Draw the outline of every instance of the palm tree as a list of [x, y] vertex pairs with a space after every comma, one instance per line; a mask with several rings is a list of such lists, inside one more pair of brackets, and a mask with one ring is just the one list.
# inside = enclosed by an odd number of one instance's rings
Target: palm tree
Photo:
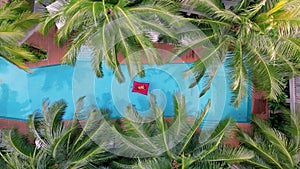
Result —
[[28, 71], [28, 69], [24, 63], [24, 61], [35, 61], [35, 56], [28, 52], [19, 45], [19, 41], [24, 37], [27, 31], [35, 26], [39, 21], [39, 15], [31, 12], [31, 9], [25, 1], [14, 1], [10, 3], [4, 3], [0, 10], [0, 50], [0, 56], [17, 66], [23, 69]]
[[[149, 123], [149, 119], [142, 118], [132, 107], [128, 107], [128, 113], [124, 115], [126, 118], [123, 125], [118, 130], [125, 135], [132, 137], [128, 140], [134, 143], [135, 148], [127, 148], [130, 146], [126, 146], [126, 156], [131, 157], [131, 162], [119, 160], [112, 162], [111, 166], [117, 168], [137, 168], [141, 169], [150, 168], [183, 168], [213, 168], [228, 167], [232, 164], [251, 159], [253, 156], [252, 152], [239, 147], [233, 148], [222, 144], [222, 140], [231, 136], [236, 129], [235, 124], [232, 119], [227, 119], [223, 121], [214, 128], [209, 129], [198, 130], [206, 115], [210, 105], [210, 101], [198, 116], [192, 118], [185, 110], [185, 100], [183, 96], [176, 95], [174, 98], [174, 104], [175, 108], [174, 117], [171, 121], [164, 120], [164, 113], [155, 105], [153, 96], [151, 102], [153, 116], [156, 120]], [[118, 146], [121, 143], [115, 142]], [[123, 148], [119, 147], [121, 152]], [[142, 141], [135, 141], [137, 140], [144, 140]]]
[[209, 102], [202, 112], [196, 116], [189, 116], [185, 110], [185, 99], [181, 96], [174, 97], [175, 108], [174, 119], [168, 122], [164, 120], [164, 114], [159, 107], [155, 106], [155, 99], [151, 95], [151, 110], [149, 113], [150, 117], [142, 117], [130, 106], [121, 125], [110, 119], [106, 111], [101, 111], [94, 108], [84, 109], [83, 98], [78, 101], [74, 115], [74, 120], [66, 122], [61, 121], [65, 112], [66, 104], [62, 101], [57, 101], [49, 107], [48, 101], [43, 102], [43, 110], [42, 114], [38, 113], [31, 115], [28, 125], [32, 135], [33, 139], [37, 141], [36, 145], [29, 144], [28, 140], [14, 130], [8, 130], [3, 133], [4, 149], [0, 154], [4, 161], [7, 168], [96, 168], [101, 166], [115, 168], [146, 168], [158, 166], [156, 168], [171, 168], [171, 164], [176, 167], [185, 168], [196, 168], [200, 166], [225, 166], [233, 163], [251, 159], [253, 156], [252, 152], [241, 148], [231, 148], [221, 145], [221, 140], [236, 130], [235, 125], [232, 120], [228, 119], [219, 124], [216, 128], [209, 130], [197, 131], [209, 108]]
[[241, 164], [247, 168], [252, 168], [278, 169], [295, 168], [299, 168], [300, 166], [300, 117], [299, 113], [294, 113], [292, 112], [288, 114], [288, 124], [281, 126], [282, 130], [270, 127], [268, 123], [257, 117], [253, 119], [254, 127], [254, 133], [248, 134], [244, 132], [240, 132], [241, 139], [243, 147], [253, 150], [255, 154], [255, 158], [250, 160], [246, 160], [246, 162]]
[[[230, 69], [229, 75], [231, 76], [231, 89], [235, 95], [232, 99], [232, 103], [236, 106], [238, 106], [242, 98], [248, 95], [249, 81], [253, 82], [253, 85], [259, 90], [264, 91], [267, 98], [276, 99], [282, 93], [286, 80], [298, 74], [299, 57], [300, 47], [298, 31], [300, 27], [300, 11], [298, 6], [299, 0], [264, 0], [260, 1], [250, 0], [251, 1], [241, 0], [229, 8], [225, 8], [221, 0], [191, 0], [183, 2], [190, 5], [190, 10], [197, 14], [189, 19], [198, 26], [207, 36], [215, 46], [215, 50], [211, 50], [202, 56], [202, 58], [196, 61], [190, 71], [196, 73], [196, 79], [199, 81], [207, 69], [202, 64], [211, 65], [216, 57], [227, 64]], [[192, 42], [189, 46], [198, 45], [206, 45], [200, 40]], [[208, 77], [213, 78], [217, 69], [213, 69]], [[209, 79], [206, 88], [209, 88], [211, 81]]]
[[[95, 143], [92, 137], [101, 134], [105, 135], [104, 120], [98, 110], [92, 109], [89, 110], [89, 119], [83, 128], [81, 123], [75, 119], [73, 121], [63, 122], [62, 118], [65, 112], [66, 106], [65, 102], [61, 101], [57, 101], [53, 105], [49, 107], [49, 102], [45, 101], [43, 104], [43, 114], [37, 113], [31, 115], [28, 125], [36, 144], [34, 145], [30, 144], [27, 138], [21, 135], [15, 130], [4, 131], [3, 136], [3, 141], [6, 149], [0, 153], [6, 164], [7, 168], [54, 168], [95, 168], [95, 166], [100, 166], [110, 159], [114, 157], [114, 155], [106, 151], [104, 145], [106, 145], [108, 139]], [[82, 99], [80, 99], [77, 105], [77, 109], [74, 116], [78, 115], [82, 105]], [[91, 135], [88, 134], [94, 133]]]
[[51, 9], [46, 16], [41, 28], [41, 33], [46, 34], [51, 27], [57, 22], [64, 23], [57, 33], [57, 40], [58, 44], [62, 44], [68, 41], [69, 47], [68, 51], [65, 55], [63, 60], [70, 64], [74, 64], [81, 46], [86, 45], [93, 51], [93, 57], [92, 62], [95, 72], [98, 77], [103, 77], [102, 66], [103, 60], [111, 68], [120, 82], [124, 80], [119, 66], [120, 62], [119, 56], [126, 61], [130, 77], [137, 73], [144, 75], [142, 62], [143, 58], [150, 64], [158, 64], [163, 63], [161, 59], [153, 45], [151, 38], [151, 32], [159, 32], [172, 38], [173, 35], [169, 28], [171, 24], [174, 20], [178, 20], [173, 13], [179, 11], [179, 5], [175, 1], [169, 0], [135, 0], [131, 1], [127, 0], [80, 0], [82, 1], [72, 0], [70, 1], [62, 0], [49, 5]]

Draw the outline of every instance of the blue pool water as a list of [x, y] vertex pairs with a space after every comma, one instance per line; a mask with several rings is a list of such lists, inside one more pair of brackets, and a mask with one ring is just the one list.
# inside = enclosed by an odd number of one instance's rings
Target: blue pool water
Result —
[[206, 119], [207, 123], [212, 123], [217, 122], [221, 119], [230, 116], [234, 118], [239, 122], [249, 122], [251, 117], [251, 95], [243, 100], [239, 108], [234, 108], [230, 103], [231, 95], [228, 78], [224, 74], [225, 69], [217, 75], [210, 90], [201, 98], [198, 97], [202, 88], [203, 82], [192, 88], [187, 88], [192, 81], [192, 77], [188, 77], [184, 78], [184, 71], [192, 65], [184, 63], [169, 64], [158, 66], [153, 66], [145, 65], [146, 77], [134, 76], [131, 80], [124, 65], [120, 65], [126, 79], [124, 83], [120, 83], [115, 79], [112, 71], [105, 66], [103, 68], [104, 78], [96, 78], [91, 67], [89, 53], [81, 53], [75, 66], [61, 65], [57, 65], [33, 68], [31, 73], [27, 73], [19, 69], [2, 59], [0, 59], [0, 117], [7, 118], [26, 120], [31, 113], [41, 109], [42, 102], [47, 98], [52, 102], [62, 99], [66, 101], [68, 105], [64, 119], [72, 119], [76, 101], [82, 96], [86, 96], [85, 101], [87, 105], [94, 104], [101, 108], [105, 108], [112, 111], [111, 118], [120, 118], [128, 105], [133, 105], [142, 115], [147, 116], [150, 107], [149, 96], [131, 92], [133, 81], [144, 82], [150, 83], [149, 92], [155, 96], [157, 105], [164, 110], [166, 116], [173, 116], [173, 93], [179, 93], [185, 96], [188, 113], [192, 115], [200, 111], [204, 106], [210, 97], [212, 100], [212, 106]]

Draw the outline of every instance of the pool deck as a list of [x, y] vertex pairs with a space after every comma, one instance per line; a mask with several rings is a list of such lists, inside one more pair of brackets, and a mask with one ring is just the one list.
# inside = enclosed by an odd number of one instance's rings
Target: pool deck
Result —
[[[54, 35], [58, 29], [52, 27], [46, 37], [44, 37], [40, 34], [36, 32], [29, 38], [26, 42], [36, 46], [44, 49], [48, 51], [48, 59], [44, 60], [37, 63], [27, 63], [27, 66], [31, 68], [35, 67], [52, 65], [55, 64], [61, 64], [61, 60], [67, 49], [67, 44], [62, 47], [57, 46], [54, 41]], [[262, 96], [264, 96], [262, 92], [256, 92], [254, 88], [252, 95], [252, 113], [260, 116], [264, 118], [268, 118], [267, 100]], [[28, 133], [28, 129], [26, 125], [26, 121], [6, 119], [0, 119], [0, 129], [17, 128], [20, 133], [27, 135]], [[191, 50], [187, 52], [179, 59], [174, 60], [173, 63], [193, 62], [199, 58], [195, 53], [196, 52]], [[160, 49], [166, 51], [172, 51], [173, 46], [169, 44], [164, 44], [158, 43], [154, 45]], [[238, 123], [237, 126], [243, 130], [250, 131], [251, 127], [250, 123]], [[236, 139], [232, 139], [228, 142], [232, 145], [237, 145], [239, 144]], [[166, 60], [167, 55], [163, 54], [161, 59]], [[125, 61], [121, 59], [121, 55], [119, 57], [121, 64], [125, 63]], [[196, 51], [197, 53], [201, 53], [201, 51]]]

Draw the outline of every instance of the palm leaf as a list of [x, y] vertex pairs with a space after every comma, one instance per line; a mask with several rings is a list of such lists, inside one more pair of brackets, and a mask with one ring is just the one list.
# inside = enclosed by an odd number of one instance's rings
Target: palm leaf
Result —
[[30, 159], [32, 154], [34, 150], [34, 146], [27, 143], [29, 142], [28, 139], [20, 134], [15, 130], [7, 130], [9, 131], [5, 131], [3, 134], [4, 139], [3, 140], [5, 145], [8, 150], [16, 153], [16, 155], [21, 156], [24, 158]]
[[[268, 150], [261, 147], [263, 145], [259, 145], [259, 143], [254, 140], [245, 133], [243, 131], [240, 136], [241, 136], [242, 140], [242, 142], [246, 144], [247, 147], [249, 147], [257, 153], [255, 154], [257, 154], [265, 160], [270, 164], [271, 164], [277, 167], [282, 169], [284, 168], [274, 156], [276, 154], [272, 154], [268, 152]], [[253, 164], [255, 164], [254, 162]]]
[[60, 131], [63, 124], [62, 123], [62, 118], [65, 113], [65, 110], [67, 106], [65, 102], [62, 100], [56, 102], [50, 107], [49, 108], [47, 112], [44, 112], [45, 124], [47, 126], [49, 126], [48, 133], [49, 135], [47, 136], [51, 136], [55, 134], [55, 133]]
[[95, 143], [99, 143], [103, 144], [103, 143], [107, 144], [107, 142], [105, 140], [109, 139], [102, 140], [98, 135], [102, 133], [99, 132], [106, 130], [105, 125], [103, 122], [103, 118], [100, 113], [99, 111], [93, 111], [88, 114], [88, 118], [86, 122], [86, 123], [81, 122], [81, 124], [83, 127], [82, 131], [77, 136], [73, 144], [74, 151], [76, 152], [87, 147], [91, 144]]
[[20, 30], [27, 31], [31, 29], [36, 25], [39, 24], [40, 20], [39, 17], [40, 19], [40, 14], [36, 13], [32, 13], [31, 11], [26, 11], [22, 13], [21, 13], [16, 21], [12, 23], [12, 25]]
[[125, 130], [126, 128], [126, 133], [127, 133], [132, 136], [143, 138], [143, 139], [147, 146], [147, 149], [152, 149], [155, 151], [159, 152], [158, 148], [155, 144], [154, 145], [150, 139], [149, 131], [146, 131], [150, 128], [147, 124], [145, 119], [139, 115], [137, 111], [131, 106], [130, 105], [127, 109], [127, 111], [124, 116], [125, 117], [124, 126]]
[[254, 153], [251, 151], [241, 147], [236, 147], [234, 148], [225, 146], [221, 146], [217, 149], [216, 153], [213, 153], [205, 158], [206, 161], [213, 162], [221, 162], [232, 163], [236, 163], [243, 162], [247, 160], [251, 160], [254, 156]]
[[[97, 76], [102, 78], [102, 61], [105, 61], [108, 66], [112, 69], [119, 82], [125, 81], [119, 66], [118, 54], [120, 54], [125, 57], [130, 75], [133, 76], [133, 73], [137, 72], [143, 75], [143, 69], [140, 59], [133, 54], [137, 52], [147, 59], [148, 63], [160, 64], [161, 60], [150, 39], [145, 35], [150, 31], [158, 31], [171, 36], [173, 35], [169, 28], [171, 20], [169, 19], [174, 15], [168, 10], [172, 7], [176, 7], [176, 3], [166, 0], [164, 2], [137, 1], [133, 2], [121, 1], [117, 3], [110, 1], [91, 1], [85, 0], [80, 2], [73, 0], [69, 2], [64, 1], [56, 7], [56, 11], [48, 14], [41, 28], [42, 32], [46, 32], [54, 23], [62, 18], [66, 23], [58, 30], [57, 37], [57, 42], [61, 44], [65, 43], [70, 36], [73, 37], [71, 43], [75, 45], [69, 49], [64, 58], [67, 63], [73, 64], [76, 59], [79, 50], [82, 45], [88, 45], [93, 51], [93, 66]], [[84, 22], [78, 22], [78, 20], [84, 20]], [[137, 64], [137, 66], [133, 66], [130, 64]], [[146, 16], [150, 21], [145, 20]], [[159, 22], [154, 21], [159, 20]]]
[[33, 114], [29, 116], [29, 119], [27, 123], [31, 133], [33, 133], [33, 134], [35, 138], [35, 140], [38, 140], [42, 145], [40, 146], [46, 146], [48, 145], [45, 141], [43, 137], [41, 132], [40, 132], [39, 128], [41, 125], [42, 116], [38, 113], [34, 112]]
[[194, 10], [203, 12], [204, 10], [206, 15], [207, 13], [209, 16], [210, 17], [220, 20], [228, 21], [233, 22], [238, 22], [240, 21], [240, 17], [234, 13], [229, 10], [225, 10], [220, 0], [215, 0], [211, 1], [207, 0], [203, 0], [199, 1], [194, 1], [195, 5], [194, 3], [195, 7]]
[[289, 143], [287, 139], [283, 134], [278, 131], [274, 129], [272, 129], [268, 126], [261, 120], [256, 117], [256, 118], [253, 119], [253, 122], [258, 126], [260, 131], [264, 136], [276, 149], [278, 151], [282, 154], [284, 158], [281, 159], [287, 159], [288, 163], [292, 166], [295, 166], [293, 158], [293, 156], [290, 152], [288, 148], [290, 143]]
[[30, 8], [25, 1], [15, 1], [10, 3], [6, 3], [1, 7], [0, 12], [1, 19], [0, 20], [0, 40], [1, 50], [0, 54], [3, 58], [24, 70], [29, 71], [28, 67], [24, 64], [25, 60], [30, 61], [35, 61], [34, 56], [30, 53], [29, 53], [24, 49], [19, 46], [20, 40], [25, 36], [27, 31], [35, 26], [39, 21], [40, 16], [38, 14], [32, 13]]
[[16, 154], [10, 153], [12, 154], [4, 154], [0, 153], [1, 156], [5, 162], [5, 167], [15, 169], [21, 169], [27, 167], [28, 167], [28, 161], [24, 159], [18, 160], [14, 160], [20, 157]]
[[[193, 162], [194, 161], [205, 161], [214, 162], [219, 161], [216, 159], [220, 158], [219, 162], [220, 162], [224, 159], [223, 158], [228, 160], [229, 161], [224, 160], [225, 162], [230, 163], [235, 161], [233, 160], [238, 160], [242, 161], [246, 159], [246, 158], [250, 159], [251, 153], [249, 156], [249, 151], [241, 149], [236, 149], [236, 150], [228, 148], [227, 150], [223, 152], [223, 150], [222, 145], [220, 148], [221, 142], [225, 137], [230, 137], [236, 128], [232, 120], [230, 119], [226, 119], [216, 126], [217, 127], [208, 131], [201, 131], [200, 137], [198, 138], [197, 142], [198, 146], [193, 146], [192, 153]], [[231, 156], [226, 156], [226, 151], [230, 152], [231, 151], [232, 152]], [[238, 157], [244, 157], [239, 159], [238, 158]], [[216, 161], [212, 160], [215, 159]]]
[[196, 131], [197, 130], [204, 119], [204, 118], [208, 111], [210, 107], [210, 101], [209, 99], [205, 107], [200, 114], [200, 116], [196, 119], [194, 124], [190, 131], [188, 132], [186, 136], [182, 141], [184, 143], [179, 152], [179, 154], [183, 153], [183, 151], [184, 151], [186, 147], [189, 143], [192, 137]]
[[241, 100], [246, 96], [248, 96], [247, 91], [249, 87], [249, 84], [248, 73], [245, 66], [244, 61], [244, 59], [242, 45], [241, 41], [237, 40], [235, 45], [233, 45], [237, 48], [234, 48], [233, 54], [231, 55], [229, 63], [233, 65], [231, 65], [228, 67], [232, 68], [231, 77], [232, 82], [231, 86], [232, 92], [233, 90], [234, 95], [231, 101], [234, 106], [237, 107], [240, 105]]
[[62, 16], [62, 11], [60, 12], [56, 12], [55, 14], [51, 14], [50, 16], [50, 14], [46, 17], [45, 17], [39, 27], [39, 30], [42, 35], [46, 35], [49, 31], [55, 24], [58, 20], [58, 19], [60, 16], [61, 14]]
[[[68, 130], [60, 135], [60, 137], [56, 139], [52, 142], [51, 149], [50, 151], [52, 152], [52, 157], [58, 161], [61, 157], [62, 155], [66, 156], [69, 152], [68, 151], [68, 149], [65, 149], [65, 145], [67, 144], [69, 138], [72, 133], [73, 132], [74, 132], [77, 127], [78, 126], [74, 126], [72, 127]], [[66, 154], [61, 153], [63, 152], [66, 153]]]
[[[282, 91], [283, 85], [281, 80], [275, 67], [274, 66], [269, 64], [267, 58], [266, 60], [265, 56], [260, 53], [255, 49], [253, 47], [249, 46], [250, 52], [248, 56], [247, 57], [247, 64], [248, 64], [253, 68], [251, 69], [255, 69], [255, 75], [254, 84], [257, 84], [257, 88], [260, 90], [265, 90], [266, 92], [266, 97], [271, 98], [277, 99], [277, 97]], [[259, 79], [266, 79], [263, 81], [257, 79]]]
[[298, 152], [300, 145], [300, 118], [299, 113], [297, 113], [291, 112], [290, 115], [290, 119], [291, 121], [290, 126], [285, 128], [285, 129], [292, 137], [293, 142], [294, 140], [295, 147], [294, 151]]
[[3, 46], [3, 50], [4, 49], [2, 52], [4, 51], [8, 53], [10, 54], [8, 56], [7, 54], [5, 58], [9, 57], [11, 59], [21, 60], [23, 62], [25, 60], [31, 61], [35, 61], [36, 60], [33, 54], [22, 48], [18, 46], [13, 45], [9, 46]]
[[247, 166], [252, 165], [250, 166], [258, 167], [264, 169], [272, 169], [273, 167], [266, 164], [264, 164], [260, 161], [257, 161], [254, 159], [250, 160], [248, 160], [245, 162]]
[[12, 29], [12, 27], [8, 27], [9, 25], [5, 26], [7, 25], [2, 25], [0, 28], [0, 40], [3, 44], [4, 42], [7, 43], [13, 44], [15, 43], [24, 36], [24, 32], [22, 32], [16, 29]]
[[[204, 146], [212, 143], [219, 139], [221, 137], [226, 137], [230, 138], [232, 135], [237, 129], [235, 125], [235, 121], [233, 119], [229, 118], [228, 118], [224, 120], [223, 120], [214, 128], [207, 132], [209, 133], [201, 135], [200, 134], [200, 139], [202, 143], [201, 145], [202, 147]], [[206, 136], [209, 134], [209, 137]], [[205, 137], [207, 138], [204, 138]]]
[[[200, 13], [199, 19], [191, 19], [192, 22], [198, 24], [199, 28], [208, 36], [213, 36], [210, 40], [214, 43], [222, 61], [224, 60], [225, 52], [229, 52], [231, 59], [229, 67], [231, 69], [232, 81], [232, 90], [234, 94], [232, 102], [235, 106], [239, 105], [242, 98], [246, 96], [249, 88], [249, 81], [252, 81], [258, 90], [265, 91], [268, 98], [276, 99], [281, 92], [284, 86], [284, 79], [295, 76], [299, 73], [297, 67], [299, 61], [297, 57], [299, 54], [297, 38], [293, 38], [296, 30], [299, 28], [299, 12], [297, 4], [299, 0], [287, 1], [267, 0], [258, 2], [242, 1], [238, 2], [232, 9], [225, 9], [222, 5], [222, 1], [217, 0], [208, 2], [209, 1], [189, 1], [194, 10]], [[199, 60], [198, 65], [194, 70], [196, 81], [190, 86], [193, 87], [204, 75], [205, 68]], [[213, 80], [208, 80], [202, 95], [209, 89], [209, 83]], [[225, 42], [221, 48], [219, 45]], [[258, 79], [267, 79], [262, 81]]]
[[201, 92], [199, 96], [200, 97], [204, 95], [209, 89], [217, 72], [218, 69], [222, 62], [224, 56], [221, 56], [220, 50], [226, 45], [226, 41], [224, 41], [218, 45], [215, 49], [205, 49], [205, 50], [202, 54], [201, 58], [197, 60], [193, 63], [193, 65], [188, 71], [188, 73], [192, 72], [195, 73], [196, 77], [195, 78], [195, 82], [190, 85], [190, 87], [194, 87], [202, 78], [207, 70], [209, 70], [209, 76], [207, 76], [204, 88]]
[[175, 133], [174, 135], [176, 136], [180, 136], [180, 132], [181, 132], [187, 128], [184, 127], [188, 124], [185, 124], [186, 122], [187, 115], [185, 103], [185, 99], [184, 97], [177, 94], [173, 96], [174, 108], [174, 119], [172, 121], [170, 125], [172, 126], [172, 125], [176, 126]]
[[167, 153], [171, 155], [170, 150], [170, 146], [169, 148], [168, 142], [167, 131], [168, 127], [165, 122], [164, 119], [164, 114], [160, 108], [155, 105], [155, 99], [153, 95], [151, 95], [150, 98], [150, 102], [152, 113], [153, 114], [155, 115], [156, 119], [156, 123], [157, 127], [161, 134], [162, 144], [164, 147]]

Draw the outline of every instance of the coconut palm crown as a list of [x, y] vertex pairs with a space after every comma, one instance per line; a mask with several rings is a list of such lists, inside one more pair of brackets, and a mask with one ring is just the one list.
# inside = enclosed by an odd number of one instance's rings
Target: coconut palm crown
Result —
[[[276, 99], [282, 91], [285, 85], [286, 80], [298, 74], [300, 45], [299, 33], [300, 19], [299, 0], [275, 0], [249, 1], [241, 0], [229, 8], [225, 8], [221, 0], [193, 0], [188, 2], [194, 13], [197, 13], [195, 19], [190, 19], [199, 26], [215, 45], [215, 49], [203, 56], [206, 59], [198, 59], [191, 70], [197, 74], [199, 80], [206, 70], [203, 66], [203, 61], [212, 60], [212, 58], [218, 56], [222, 61], [227, 60], [231, 78], [231, 89], [235, 95], [232, 99], [232, 103], [237, 107], [240, 103], [241, 99], [246, 96], [249, 86], [249, 81], [252, 81], [256, 89], [264, 91], [267, 98], [271, 98]], [[210, 77], [214, 77], [214, 71], [211, 75]]]
[[95, 168], [100, 166], [108, 160], [115, 156], [105, 150], [106, 141], [102, 140], [96, 143], [93, 141], [97, 135], [101, 134], [105, 135], [102, 130], [103, 124], [104, 119], [100, 117], [100, 112], [93, 108], [86, 110], [90, 116], [90, 119], [86, 125], [82, 127], [80, 122], [75, 117], [81, 112], [83, 97], [78, 101], [74, 115], [74, 120], [67, 122], [63, 122], [63, 117], [66, 111], [67, 104], [61, 100], [54, 103], [50, 106], [48, 100], [43, 102], [43, 109], [42, 113], [38, 112], [33, 113], [30, 117], [28, 124], [29, 129], [33, 137], [35, 144], [30, 143], [27, 138], [22, 135], [15, 130], [9, 130], [3, 131], [3, 139], [5, 146], [4, 150], [0, 154], [5, 162], [6, 168], [37, 168], [41, 169], [46, 168]]
[[299, 168], [300, 166], [300, 118], [299, 113], [291, 112], [290, 113], [285, 111], [286, 117], [286, 124], [283, 124], [281, 130], [272, 127], [265, 121], [256, 116], [253, 120], [254, 128], [254, 132], [251, 134], [240, 131], [240, 135], [241, 141], [243, 146], [250, 150], [253, 150], [255, 154], [255, 158], [250, 160], [246, 160], [245, 163], [240, 163], [247, 168], [283, 169], [288, 168]]
[[156, 50], [153, 45], [149, 32], [154, 31], [172, 36], [168, 29], [169, 23], [177, 19], [172, 13], [178, 10], [179, 5], [173, 1], [167, 0], [158, 1], [142, 0], [108, 0], [104, 1], [98, 0], [60, 0], [51, 5], [52, 10], [48, 12], [41, 27], [41, 32], [45, 34], [57, 22], [64, 23], [57, 33], [57, 43], [62, 44], [69, 41], [69, 49], [62, 60], [69, 64], [74, 64], [81, 46], [86, 45], [93, 51], [92, 63], [96, 74], [99, 78], [103, 76], [102, 65], [103, 60], [111, 68], [119, 81], [122, 82], [124, 78], [119, 66], [121, 60], [125, 60], [128, 68], [128, 71], [131, 76], [135, 73], [139, 73], [143, 76], [143, 71], [142, 60], [146, 60], [149, 64], [153, 63], [158, 64], [162, 62]]
[[10, 3], [4, 3], [2, 7], [0, 7], [0, 56], [22, 69], [28, 70], [27, 66], [24, 63], [24, 61], [34, 61], [35, 57], [31, 53], [20, 47], [19, 42], [21, 39], [25, 37], [27, 31], [34, 27], [35, 25], [39, 23], [39, 15], [31, 12], [31, 9], [25, 1], [13, 1]]

